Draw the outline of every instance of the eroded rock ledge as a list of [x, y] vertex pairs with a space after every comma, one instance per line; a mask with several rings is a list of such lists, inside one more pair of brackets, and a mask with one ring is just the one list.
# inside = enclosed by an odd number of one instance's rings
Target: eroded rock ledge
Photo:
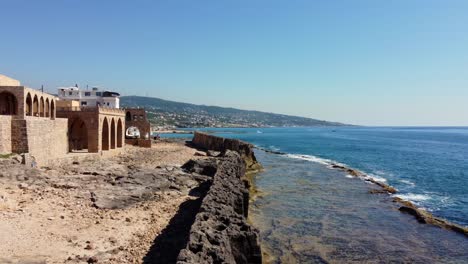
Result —
[[[181, 264], [192, 263], [262, 263], [262, 255], [258, 235], [258, 230], [247, 223], [249, 200], [248, 184], [243, 178], [248, 168], [249, 161], [252, 169], [257, 163], [251, 145], [237, 140], [230, 140], [200, 133], [196, 133], [193, 144], [201, 148], [214, 150], [223, 152], [223, 156], [219, 158], [211, 187], [203, 200], [202, 204], [190, 231], [190, 236], [186, 248], [180, 251], [177, 263]], [[230, 142], [222, 147], [223, 142]]]
[[200, 132], [195, 132], [193, 137], [192, 144], [197, 147], [202, 149], [209, 150], [218, 151], [223, 153], [229, 150], [237, 152], [242, 157], [246, 164], [248, 170], [258, 170], [262, 168], [260, 164], [257, 161], [253, 150], [254, 146], [246, 142], [234, 139], [230, 139], [216, 136]]

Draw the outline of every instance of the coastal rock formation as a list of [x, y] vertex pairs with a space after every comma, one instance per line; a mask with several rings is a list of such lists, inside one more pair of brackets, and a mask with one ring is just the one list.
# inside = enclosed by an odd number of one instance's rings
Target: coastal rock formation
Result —
[[411, 202], [402, 199], [397, 197], [393, 201], [399, 203], [403, 205], [399, 208], [399, 211], [412, 215], [417, 219], [417, 221], [423, 224], [429, 224], [433, 225], [450, 230], [463, 234], [468, 237], [468, 228], [450, 222], [444, 219], [433, 216], [433, 215], [425, 210], [419, 208]]
[[212, 135], [200, 132], [195, 132], [192, 142], [193, 145], [199, 148], [212, 151], [218, 151], [223, 153], [229, 150], [239, 153], [245, 162], [248, 170], [257, 170], [261, 169], [261, 165], [257, 161], [253, 151], [253, 145], [239, 140], [219, 137]]
[[212, 185], [203, 201], [199, 212], [194, 223], [191, 228], [189, 241], [186, 248], [181, 251], [178, 257], [178, 264], [195, 263], [261, 263], [262, 261], [260, 245], [258, 239], [258, 231], [247, 223], [249, 199], [248, 189], [242, 178], [245, 174], [246, 170], [246, 165], [244, 160], [239, 153], [227, 150], [217, 167], [217, 171], [214, 176]]

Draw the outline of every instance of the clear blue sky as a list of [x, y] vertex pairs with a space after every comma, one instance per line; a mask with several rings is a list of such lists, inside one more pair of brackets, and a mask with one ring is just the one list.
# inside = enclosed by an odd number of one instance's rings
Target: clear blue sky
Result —
[[242, 108], [297, 115], [363, 125], [468, 125], [468, 1], [396, 0], [392, 1], [270, 0], [199, 0], [134, 1], [56, 0], [0, 0], [0, 73], [11, 76], [34, 88], [44, 84], [49, 91], [56, 91], [56, 87], [78, 84], [97, 85], [119, 91], [125, 95], [145, 95], [186, 102]]

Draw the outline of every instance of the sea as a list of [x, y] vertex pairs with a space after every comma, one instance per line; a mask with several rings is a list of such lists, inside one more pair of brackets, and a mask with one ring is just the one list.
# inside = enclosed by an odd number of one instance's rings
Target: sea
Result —
[[[394, 196], [407, 200], [439, 217], [463, 226], [468, 226], [468, 127], [321, 127], [317, 128], [218, 128], [197, 129], [224, 137], [240, 139], [256, 145], [255, 155], [265, 169], [255, 177], [255, 185], [260, 194], [252, 201], [249, 219], [259, 230], [266, 263], [468, 263], [468, 238], [461, 234], [418, 222], [414, 217], [399, 211], [399, 204], [393, 202]], [[399, 191], [395, 194], [370, 194], [370, 190], [379, 188], [373, 184], [333, 168], [330, 164], [338, 164], [359, 170], [375, 180], [383, 182], [394, 187]], [[168, 135], [180, 137], [185, 135]]]

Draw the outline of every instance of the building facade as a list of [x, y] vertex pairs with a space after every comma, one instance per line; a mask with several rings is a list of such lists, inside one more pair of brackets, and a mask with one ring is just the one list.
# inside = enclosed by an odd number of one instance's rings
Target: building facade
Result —
[[58, 97], [62, 100], [75, 100], [79, 102], [80, 106], [87, 107], [99, 107], [120, 108], [120, 100], [119, 98], [120, 94], [115, 92], [109, 91], [102, 91], [95, 87], [90, 90], [82, 90], [76, 86], [74, 87], [62, 87], [58, 89]]
[[[103, 92], [99, 99], [82, 100], [62, 99], [50, 94], [23, 86], [18, 81], [0, 74], [0, 154], [11, 153], [28, 153], [38, 164], [45, 164], [51, 161], [65, 157], [68, 153], [77, 152], [102, 153], [108, 151], [115, 153], [123, 149], [125, 141], [125, 112], [117, 107], [119, 103], [117, 93]], [[106, 105], [96, 104], [92, 106], [85, 105], [81, 102], [97, 102], [102, 99]]]
[[0, 75], [0, 153], [29, 153], [38, 160], [45, 161], [62, 156], [68, 152], [67, 127], [67, 119], [56, 118], [56, 107], [57, 97], [41, 91], [22, 86], [20, 82], [4, 75]]

